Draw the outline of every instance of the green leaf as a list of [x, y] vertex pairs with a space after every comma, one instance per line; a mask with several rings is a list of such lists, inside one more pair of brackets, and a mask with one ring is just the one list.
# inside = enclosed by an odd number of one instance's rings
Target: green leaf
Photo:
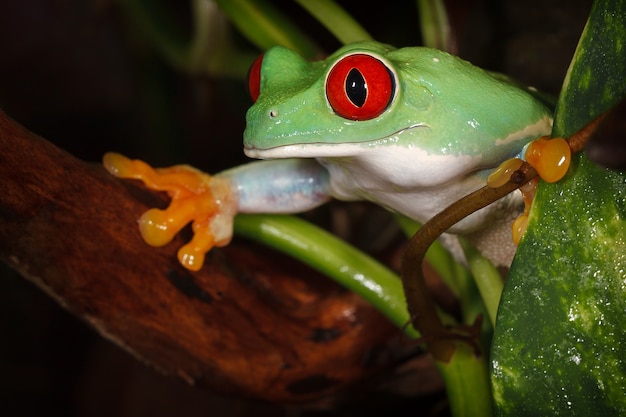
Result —
[[534, 203], [529, 227], [521, 243], [502, 296], [492, 350], [492, 381], [495, 400], [501, 415], [614, 415], [626, 413], [626, 275], [626, 175], [597, 167], [582, 155], [576, 158], [575, 174], [566, 181], [549, 185]]
[[626, 94], [626, 2], [622, 0], [597, 0], [594, 4], [564, 82], [557, 106], [553, 133], [553, 137], [569, 137], [599, 115], [607, 111], [618, 103]]
[[[521, 242], [502, 295], [492, 347], [492, 388], [499, 415], [616, 415], [626, 413], [626, 328], [623, 324], [626, 314], [626, 173], [608, 170], [594, 165], [583, 155], [574, 156], [570, 171], [564, 180], [555, 184], [540, 183], [531, 211], [529, 226]], [[568, 137], [619, 102], [626, 94], [626, 54], [624, 50], [626, 9], [623, 1], [598, 0], [594, 5], [566, 78], [557, 107], [553, 135]]]

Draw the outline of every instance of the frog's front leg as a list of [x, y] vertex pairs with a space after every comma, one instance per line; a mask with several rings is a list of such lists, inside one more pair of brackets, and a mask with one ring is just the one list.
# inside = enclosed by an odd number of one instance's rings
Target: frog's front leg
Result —
[[292, 213], [305, 211], [324, 203], [330, 198], [328, 172], [314, 160], [284, 160], [253, 162], [212, 176], [187, 165], [180, 165], [167, 168], [153, 168], [144, 162], [130, 159], [118, 154], [108, 153], [103, 160], [106, 169], [115, 176], [141, 180], [150, 189], [167, 192], [172, 201], [165, 210], [150, 209], [139, 218], [139, 226], [142, 237], [149, 245], [162, 246], [170, 242], [181, 229], [192, 222], [193, 239], [178, 250], [178, 258], [182, 265], [191, 270], [198, 270], [202, 267], [205, 255], [213, 246], [226, 246], [232, 239], [234, 217], [238, 212], [253, 213]]
[[238, 202], [238, 213], [295, 213], [307, 211], [328, 201], [331, 197], [329, 174], [327, 170], [314, 159], [282, 159], [278, 160], [259, 161], [239, 166], [217, 174], [216, 178], [228, 179], [236, 191]]

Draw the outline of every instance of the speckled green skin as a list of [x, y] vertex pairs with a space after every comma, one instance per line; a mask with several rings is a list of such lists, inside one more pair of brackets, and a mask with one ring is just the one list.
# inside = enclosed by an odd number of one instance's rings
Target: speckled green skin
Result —
[[626, 173], [612, 172], [596, 166], [583, 157], [575, 159], [575, 175], [560, 183], [548, 185], [534, 202], [530, 226], [521, 243], [501, 300], [492, 350], [492, 379], [495, 402], [500, 416], [554, 416], [558, 415], [609, 416], [626, 415]]

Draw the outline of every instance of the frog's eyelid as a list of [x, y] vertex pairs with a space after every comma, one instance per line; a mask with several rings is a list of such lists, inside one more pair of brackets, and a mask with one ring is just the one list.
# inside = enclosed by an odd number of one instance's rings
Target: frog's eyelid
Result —
[[249, 69], [247, 78], [248, 80], [248, 90], [253, 102], [256, 102], [260, 94], [261, 82], [261, 70], [264, 54], [257, 57]]

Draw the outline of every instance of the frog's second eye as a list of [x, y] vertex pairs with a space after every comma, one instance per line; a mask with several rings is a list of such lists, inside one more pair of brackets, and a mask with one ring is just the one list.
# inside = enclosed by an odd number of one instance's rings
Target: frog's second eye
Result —
[[336, 63], [329, 72], [326, 82], [326, 95], [329, 103], [337, 115], [347, 119], [359, 121], [372, 119], [384, 112], [393, 99], [395, 87], [395, 78], [391, 70], [380, 60], [370, 55], [364, 54], [353, 54], [343, 58]]
[[248, 87], [249, 93], [254, 103], [260, 95], [261, 73], [261, 68], [264, 55], [260, 55], [253, 63], [250, 68], [248, 74]]

